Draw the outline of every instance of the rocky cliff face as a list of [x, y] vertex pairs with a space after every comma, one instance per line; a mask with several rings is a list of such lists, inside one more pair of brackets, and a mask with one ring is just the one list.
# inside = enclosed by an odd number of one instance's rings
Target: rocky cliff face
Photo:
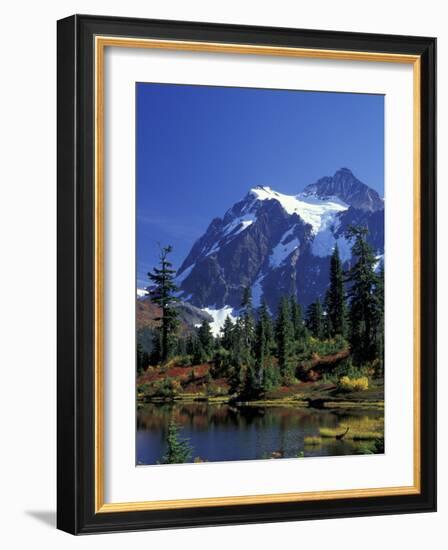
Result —
[[343, 168], [335, 173], [333, 177], [324, 177], [320, 179], [315, 183], [307, 186], [304, 190], [303, 196], [316, 196], [322, 199], [333, 196], [338, 197], [353, 208], [363, 211], [372, 212], [378, 211], [384, 209], [384, 201], [380, 197], [377, 192], [358, 180], [349, 169]]
[[244, 287], [251, 286], [255, 307], [264, 298], [274, 312], [281, 295], [295, 294], [300, 302], [305, 306], [318, 297], [323, 297], [328, 284], [329, 258], [337, 243], [343, 263], [348, 265], [351, 259], [351, 244], [344, 234], [350, 225], [362, 225], [370, 229], [368, 238], [379, 257], [384, 253], [384, 203], [377, 192], [358, 180], [348, 169], [342, 168], [332, 177], [325, 177], [310, 185], [300, 195], [290, 196], [279, 193], [268, 187], [258, 187], [251, 189], [245, 197], [229, 209], [223, 217], [212, 220], [206, 232], [195, 243], [178, 271], [177, 282], [181, 290], [181, 298], [199, 308], [220, 309], [229, 306], [235, 309], [239, 308]]

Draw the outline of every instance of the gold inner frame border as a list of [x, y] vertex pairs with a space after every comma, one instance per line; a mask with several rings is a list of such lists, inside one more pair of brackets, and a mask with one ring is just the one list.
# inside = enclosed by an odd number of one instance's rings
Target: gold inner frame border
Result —
[[[96, 36], [94, 40], [95, 72], [95, 107], [94, 111], [95, 145], [95, 172], [94, 176], [95, 206], [95, 263], [94, 291], [95, 295], [94, 398], [95, 421], [94, 432], [95, 465], [94, 469], [95, 487], [94, 508], [96, 513], [160, 510], [232, 505], [291, 502], [421, 494], [421, 443], [420, 402], [421, 398], [420, 379], [421, 375], [420, 328], [421, 302], [420, 293], [421, 265], [421, 217], [420, 213], [421, 191], [421, 100], [420, 96], [421, 80], [421, 56], [389, 53], [315, 49], [190, 41], [129, 38], [110, 36]], [[414, 481], [412, 486], [370, 488], [253, 495], [114, 503], [104, 503], [104, 278], [104, 56], [106, 47], [137, 48], [203, 52], [244, 54], [374, 62], [404, 63], [413, 65], [413, 218], [414, 263], [413, 268], [414, 328], [413, 371]]]

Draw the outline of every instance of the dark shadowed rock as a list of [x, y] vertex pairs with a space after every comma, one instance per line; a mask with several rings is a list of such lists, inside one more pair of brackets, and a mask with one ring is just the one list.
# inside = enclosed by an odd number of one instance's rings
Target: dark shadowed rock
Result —
[[377, 192], [357, 179], [348, 168], [341, 168], [331, 177], [326, 176], [320, 179], [315, 183], [307, 186], [303, 192], [304, 196], [314, 195], [323, 199], [334, 196], [339, 198], [350, 206], [360, 210], [373, 212], [384, 209], [384, 202]]

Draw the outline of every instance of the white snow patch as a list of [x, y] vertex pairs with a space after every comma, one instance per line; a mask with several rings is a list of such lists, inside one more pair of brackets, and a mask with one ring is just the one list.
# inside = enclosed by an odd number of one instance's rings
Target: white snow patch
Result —
[[229, 316], [232, 321], [235, 322], [237, 318], [233, 313], [233, 308], [227, 305], [220, 309], [208, 308], [203, 308], [202, 310], [210, 315], [214, 319], [210, 324], [211, 330], [214, 336], [218, 336], [224, 324], [226, 318]]
[[208, 256], [219, 251], [220, 249], [220, 247], [218, 243], [215, 243], [211, 249], [206, 253], [206, 256]]
[[240, 233], [252, 225], [256, 219], [254, 215], [250, 213], [243, 216], [237, 217], [224, 227], [220, 236], [217, 241], [214, 242], [211, 247], [205, 248], [200, 252], [200, 257], [206, 257], [218, 252], [221, 247], [221, 242], [223, 239], [228, 242]]
[[352, 256], [352, 248], [353, 242], [352, 244], [351, 239], [349, 239], [343, 236], [341, 236], [336, 241], [338, 246], [340, 259], [343, 263], [349, 260]]
[[269, 258], [269, 263], [270, 267], [275, 268], [279, 267], [300, 245], [300, 240], [296, 237], [287, 242], [288, 237], [290, 237], [294, 229], [294, 227], [286, 232], [282, 237], [277, 245], [273, 249]]
[[224, 240], [228, 242], [243, 231], [252, 225], [256, 219], [254, 214], [249, 213], [238, 217], [234, 219], [228, 224], [224, 227], [220, 236], [212, 245], [207, 248], [205, 248], [201, 251], [200, 256], [203, 257], [209, 256], [212, 254], [219, 252], [222, 242], [220, 241]]
[[146, 289], [143, 289], [137, 288], [136, 293], [138, 298], [144, 297], [148, 296], [148, 293]]
[[318, 233], [314, 238], [311, 244], [311, 251], [314, 256], [325, 257], [331, 255], [335, 247], [336, 240], [330, 228], [326, 228]]
[[347, 261], [351, 258], [351, 244], [350, 240], [343, 236], [336, 238], [330, 228], [327, 228], [316, 235], [311, 245], [311, 251], [314, 256], [321, 257], [326, 257], [331, 255], [335, 249], [336, 243], [338, 246], [339, 254], [340, 258], [343, 263]]
[[223, 228], [224, 233], [222, 234], [225, 236], [230, 236], [234, 237], [249, 227], [255, 221], [255, 217], [253, 213], [249, 213], [242, 216], [237, 217], [228, 224]]
[[384, 254], [381, 254], [376, 256], [376, 261], [374, 265], [374, 271], [377, 272], [378, 272], [381, 265], [382, 263], [384, 266]]
[[254, 283], [253, 284], [251, 289], [252, 295], [252, 299], [253, 307], [258, 309], [261, 305], [261, 299], [263, 292], [263, 290], [261, 284], [265, 276], [263, 273], [262, 275], [258, 276]]
[[285, 195], [272, 190], [270, 187], [256, 187], [250, 191], [256, 200], [277, 200], [288, 214], [296, 214], [300, 216], [304, 222], [311, 225], [313, 233], [315, 234], [329, 225], [337, 213], [348, 209], [348, 205], [337, 197], [327, 197], [324, 199], [320, 199], [314, 196], [305, 196], [300, 194], [295, 196]]

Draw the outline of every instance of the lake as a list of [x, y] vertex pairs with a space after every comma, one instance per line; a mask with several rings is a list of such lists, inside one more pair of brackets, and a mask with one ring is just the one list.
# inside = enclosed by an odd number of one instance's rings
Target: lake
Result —
[[228, 404], [210, 404], [206, 402], [182, 403], [176, 402], [159, 404], [151, 403], [143, 405], [137, 412], [137, 464], [142, 465], [156, 464], [160, 461], [166, 450], [166, 436], [170, 421], [174, 420], [180, 429], [181, 439], [188, 439], [193, 449], [191, 461], [198, 457], [204, 461], [220, 461], [266, 459], [272, 456], [289, 458], [301, 456], [330, 456], [354, 454], [366, 449], [366, 442], [359, 442], [348, 439], [338, 440], [334, 438], [324, 439], [313, 445], [304, 442], [305, 436], [319, 436], [319, 428], [341, 429], [341, 434], [347, 425], [353, 430], [362, 430], [383, 429], [384, 411], [376, 409], [318, 409], [302, 407], [280, 406], [271, 406], [263, 407], [255, 406], [235, 407]]

